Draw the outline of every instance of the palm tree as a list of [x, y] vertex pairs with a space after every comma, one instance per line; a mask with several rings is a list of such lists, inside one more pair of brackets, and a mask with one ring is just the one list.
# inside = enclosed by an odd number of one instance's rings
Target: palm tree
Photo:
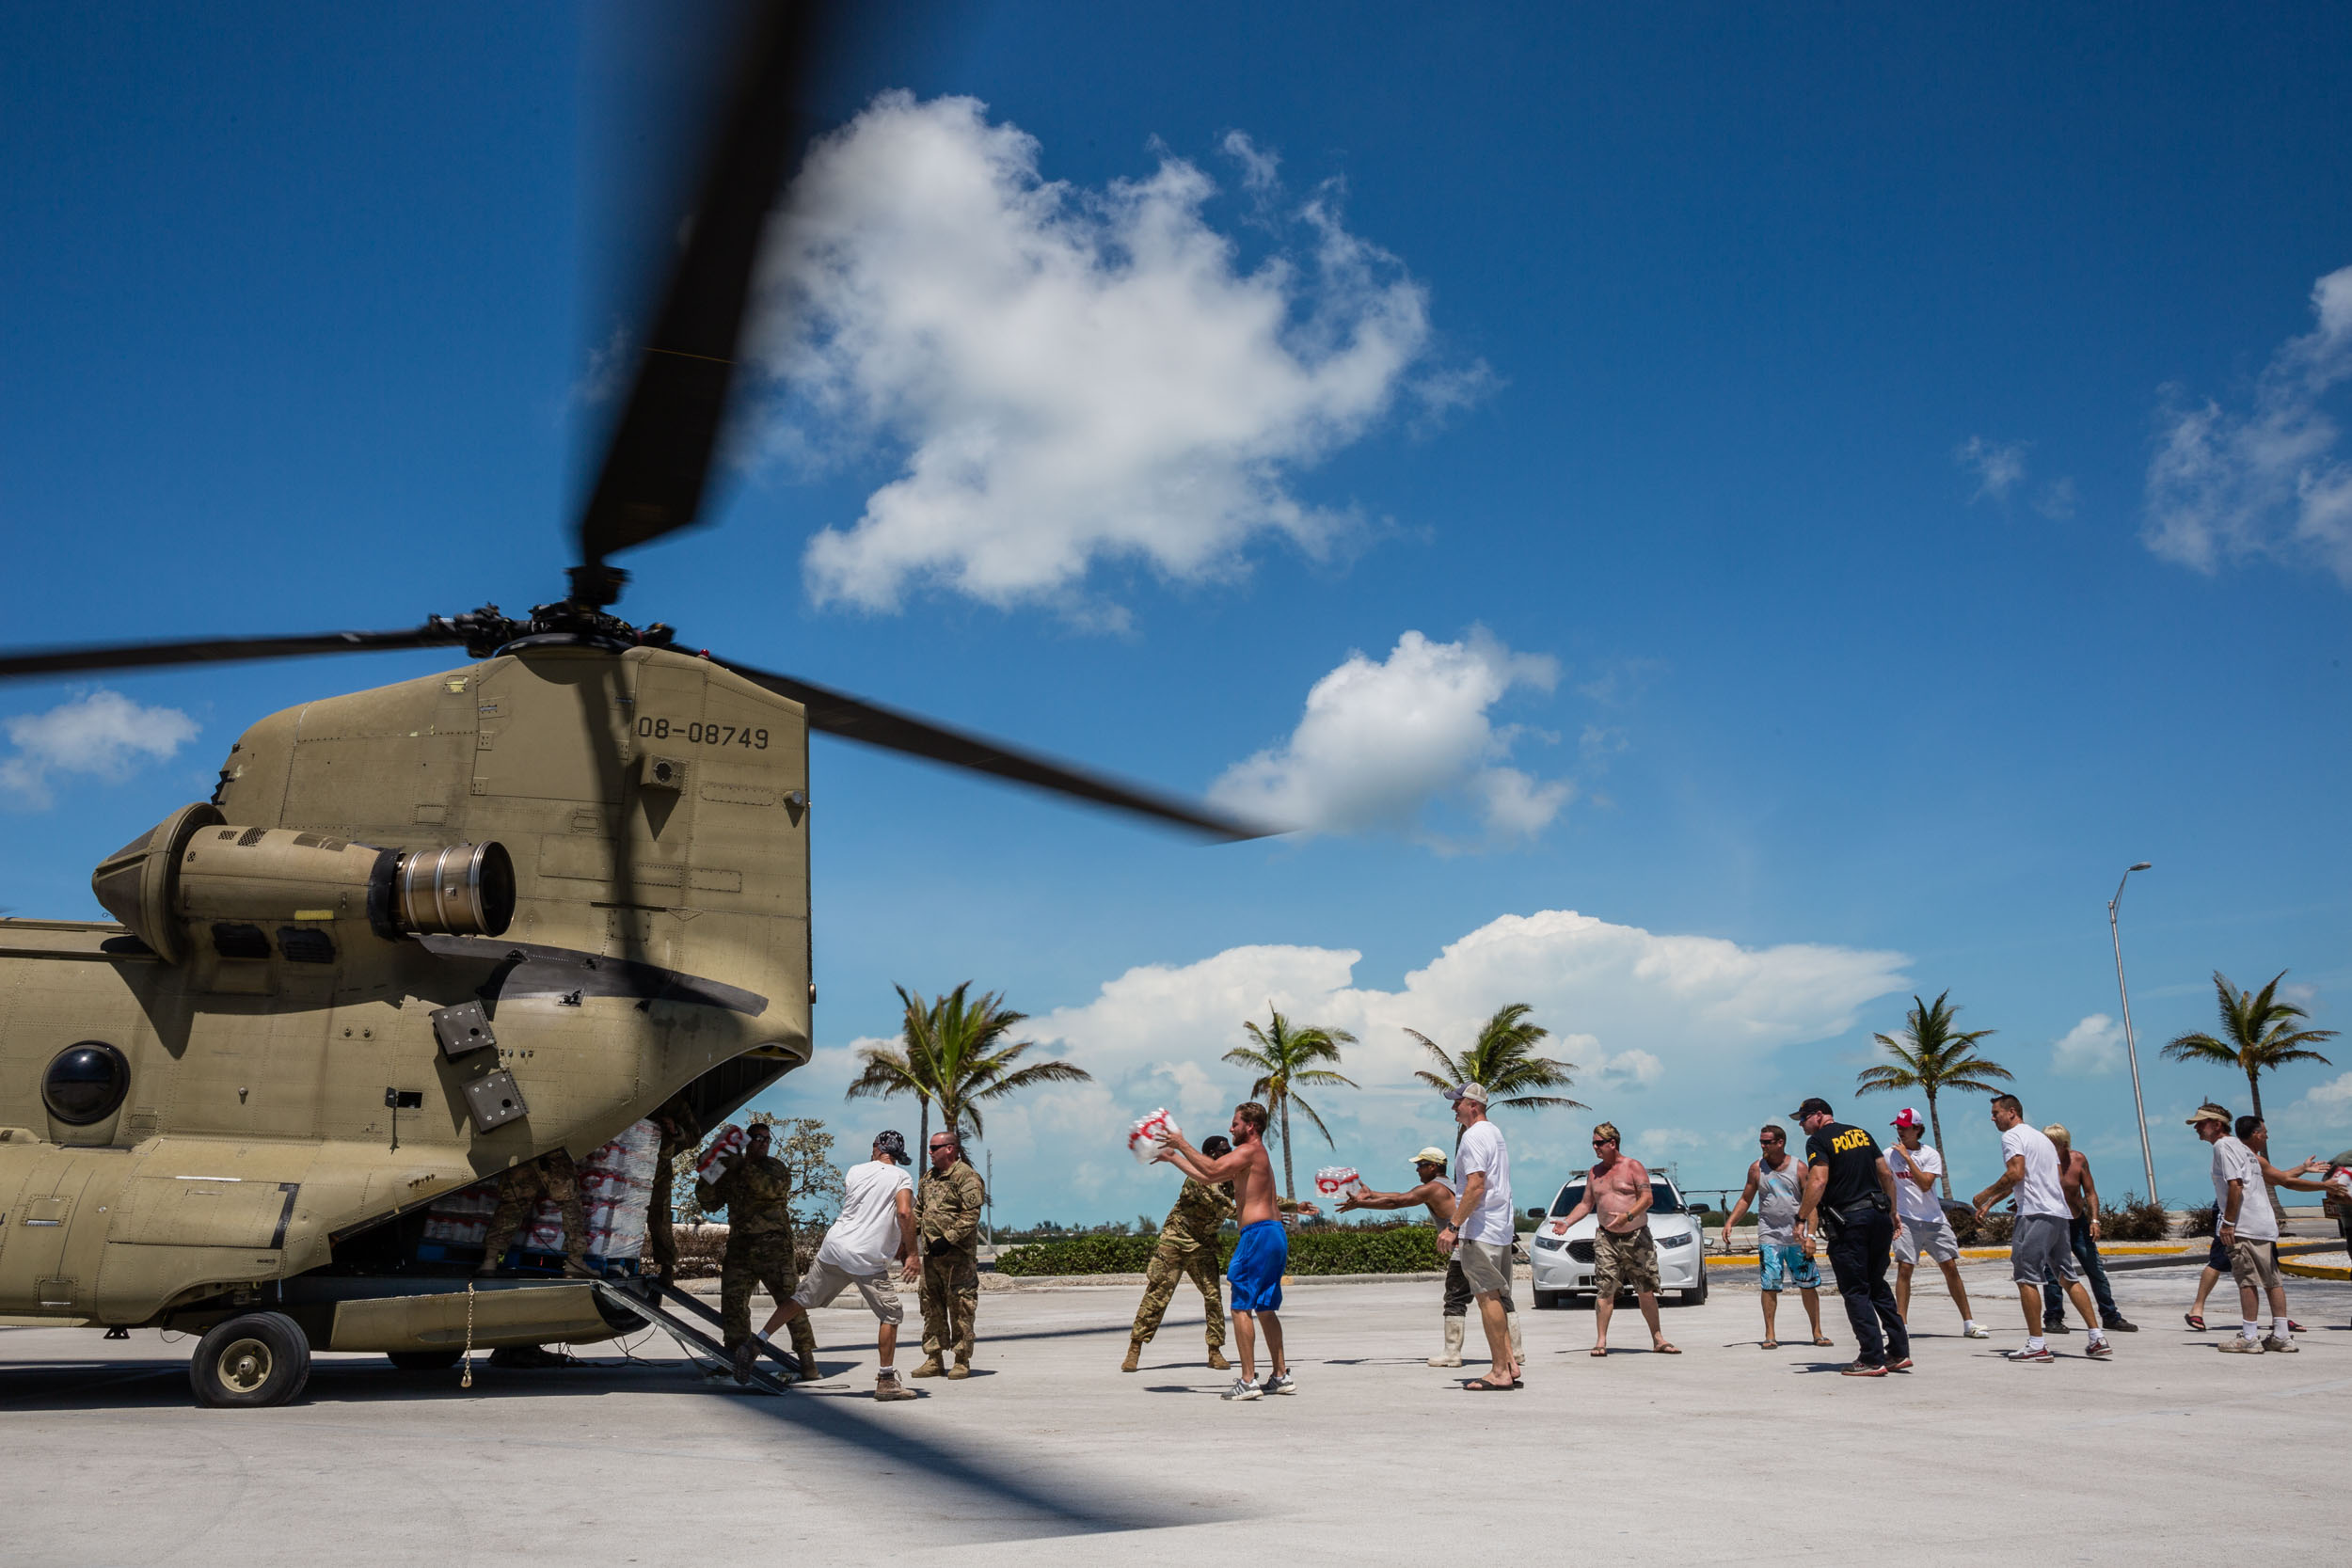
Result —
[[[1958, 1031], [1952, 1026], [1958, 1009], [1947, 1005], [1948, 990], [1930, 1006], [1915, 995], [1902, 1033], [1895, 1037], [1877, 1033], [1873, 1037], [1896, 1060], [1872, 1066], [1858, 1075], [1857, 1093], [1918, 1089], [1926, 1100], [1936, 1148], [1944, 1148], [1937, 1100], [1942, 1091], [1994, 1094], [1994, 1084], [2013, 1081], [2010, 1071], [1977, 1053], [1976, 1046], [1996, 1030]], [[1951, 1199], [1948, 1167], [1942, 1179], [1945, 1198]]]
[[1311, 1025], [1295, 1026], [1269, 1003], [1271, 1024], [1264, 1030], [1252, 1021], [1243, 1025], [1254, 1044], [1226, 1052], [1224, 1061], [1260, 1073], [1248, 1092], [1263, 1102], [1278, 1124], [1283, 1148], [1285, 1197], [1295, 1201], [1290, 1116], [1294, 1104], [1331, 1144], [1333, 1140], [1316, 1111], [1295, 1092], [1298, 1086], [1359, 1085], [1329, 1068], [1316, 1065], [1340, 1061], [1340, 1045], [1356, 1043], [1356, 1037], [1344, 1031]]
[[2228, 1065], [2246, 1073], [2254, 1117], [2262, 1117], [2259, 1079], [2261, 1072], [2301, 1061], [2330, 1065], [2329, 1059], [2309, 1047], [2337, 1037], [2336, 1030], [2293, 1030], [2292, 1023], [2309, 1017], [2305, 1009], [2274, 997], [2284, 970], [2257, 993], [2239, 992], [2218, 970], [2213, 974], [2224, 1034], [2222, 1038], [2198, 1031], [2180, 1035], [2164, 1046], [2161, 1054], [2172, 1060]]
[[987, 993], [967, 1002], [969, 980], [932, 1001], [898, 986], [903, 1010], [901, 1040], [897, 1046], [876, 1045], [860, 1050], [864, 1071], [849, 1087], [846, 1098], [914, 1095], [920, 1103], [921, 1147], [928, 1147], [930, 1114], [936, 1104], [944, 1126], [978, 1136], [984, 1131], [980, 1104], [1045, 1083], [1091, 1081], [1087, 1070], [1058, 1059], [1019, 1065], [1022, 1057], [1036, 1047], [1033, 1040], [1004, 1044], [1004, 1037], [1027, 1016], [1002, 1006], [999, 993]]
[[1484, 1084], [1490, 1095], [1489, 1108], [1589, 1108], [1573, 1099], [1528, 1091], [1570, 1087], [1575, 1064], [1536, 1054], [1534, 1048], [1549, 1031], [1526, 1020], [1532, 1006], [1518, 1002], [1502, 1006], [1481, 1026], [1472, 1044], [1455, 1058], [1420, 1032], [1406, 1027], [1406, 1032], [1424, 1047], [1439, 1069], [1416, 1071], [1416, 1079], [1442, 1092], [1470, 1083]]

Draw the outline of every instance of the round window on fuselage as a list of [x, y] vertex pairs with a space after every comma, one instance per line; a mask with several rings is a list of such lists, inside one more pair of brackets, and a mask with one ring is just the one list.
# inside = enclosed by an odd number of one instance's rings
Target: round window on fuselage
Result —
[[53, 1060], [43, 1079], [43, 1100], [52, 1116], [72, 1126], [87, 1126], [104, 1119], [118, 1109], [127, 1094], [130, 1072], [128, 1061], [119, 1049], [103, 1041], [84, 1041], [68, 1048]]

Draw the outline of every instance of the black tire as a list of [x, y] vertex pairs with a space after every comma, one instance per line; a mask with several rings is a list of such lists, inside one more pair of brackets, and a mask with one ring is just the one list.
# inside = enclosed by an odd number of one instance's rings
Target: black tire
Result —
[[1697, 1286], [1693, 1289], [1682, 1291], [1679, 1294], [1680, 1303], [1685, 1306], [1701, 1306], [1707, 1301], [1709, 1291], [1709, 1282], [1706, 1273], [1702, 1269]]
[[405, 1371], [434, 1371], [447, 1370], [458, 1364], [463, 1353], [459, 1350], [410, 1350], [387, 1353], [388, 1358], [396, 1369]]
[[1563, 1305], [1565, 1292], [1541, 1291], [1537, 1290], [1533, 1292], [1534, 1308], [1537, 1310], [1559, 1310]]
[[204, 1334], [190, 1364], [190, 1379], [196, 1403], [205, 1407], [256, 1408], [281, 1405], [298, 1397], [306, 1386], [312, 1363], [310, 1344], [300, 1326], [286, 1314], [259, 1311], [231, 1318]]

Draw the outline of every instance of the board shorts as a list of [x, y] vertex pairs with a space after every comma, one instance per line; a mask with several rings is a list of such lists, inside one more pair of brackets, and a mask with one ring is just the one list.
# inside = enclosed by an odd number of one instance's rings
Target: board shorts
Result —
[[1279, 1309], [1281, 1303], [1281, 1279], [1288, 1263], [1288, 1233], [1279, 1220], [1263, 1220], [1242, 1227], [1226, 1273], [1231, 1291], [1230, 1307], [1234, 1313]]
[[846, 1289], [855, 1286], [867, 1307], [873, 1311], [879, 1323], [897, 1325], [903, 1321], [903, 1310], [888, 1268], [874, 1275], [855, 1275], [821, 1259], [814, 1260], [791, 1298], [807, 1310], [826, 1307]]
[[2014, 1221], [2011, 1248], [2013, 1282], [2058, 1288], [2081, 1279], [2081, 1268], [2072, 1249], [2071, 1218], [2063, 1215], [2021, 1215]]
[[1957, 1260], [1960, 1256], [1959, 1243], [1949, 1221], [1940, 1215], [1932, 1219], [1903, 1218], [1894, 1241], [1893, 1256], [1895, 1262], [1915, 1266], [1923, 1250], [1929, 1259], [1939, 1263]]
[[2206, 1266], [2220, 1274], [2231, 1274], [2233, 1269], [2230, 1248], [2221, 1242], [2217, 1235], [2210, 1244]]
[[1802, 1246], [1793, 1242], [1763, 1242], [1759, 1243], [1760, 1291], [1775, 1293], [1791, 1287], [1801, 1290], [1818, 1290], [1821, 1282], [1816, 1261], [1805, 1255]]
[[1596, 1297], [1611, 1297], [1622, 1291], [1655, 1293], [1661, 1286], [1657, 1249], [1645, 1224], [1628, 1236], [1597, 1227], [1594, 1239], [1596, 1268], [1594, 1286]]
[[2281, 1283], [2275, 1243], [2267, 1241], [2250, 1241], [2241, 1237], [2233, 1241], [2229, 1246], [2230, 1271], [2237, 1286], [2267, 1291], [2279, 1289]]

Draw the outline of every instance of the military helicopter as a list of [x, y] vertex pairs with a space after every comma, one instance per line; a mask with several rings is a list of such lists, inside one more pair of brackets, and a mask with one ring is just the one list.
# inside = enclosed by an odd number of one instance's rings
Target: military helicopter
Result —
[[0, 654], [0, 678], [448, 645], [471, 661], [427, 677], [307, 703], [258, 721], [232, 744], [211, 799], [187, 804], [97, 863], [91, 888], [113, 923], [0, 918], [0, 1315], [199, 1334], [189, 1379], [200, 1405], [272, 1405], [300, 1394], [314, 1350], [388, 1352], [402, 1368], [450, 1367], [463, 1351], [606, 1338], [657, 1321], [714, 1350], [690, 1302], [643, 1280], [504, 1275], [471, 1285], [477, 1256], [422, 1242], [425, 1205], [557, 1148], [584, 1156], [677, 1095], [710, 1127], [810, 1056], [809, 735], [815, 732], [908, 753], [1232, 841], [1262, 832], [1209, 809], [798, 679], [677, 647], [668, 626], [635, 626], [612, 612], [628, 578], [615, 557], [696, 523], [730, 398], [755, 261], [797, 150], [821, 8], [770, 4], [721, 109], [698, 196], [577, 527], [567, 595], [510, 618], [492, 606], [399, 630], [137, 643]]

